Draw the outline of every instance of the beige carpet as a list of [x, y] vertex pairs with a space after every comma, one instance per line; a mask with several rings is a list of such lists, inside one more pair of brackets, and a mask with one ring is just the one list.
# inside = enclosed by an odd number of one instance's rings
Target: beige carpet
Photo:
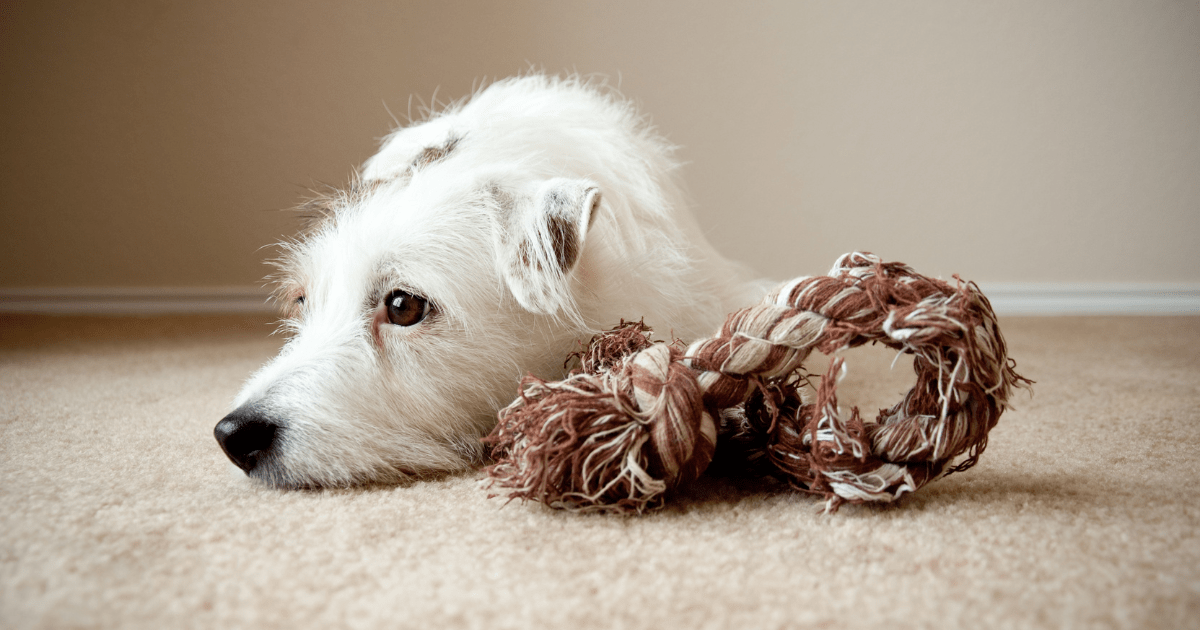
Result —
[[[241, 381], [272, 354], [279, 342], [263, 321], [243, 318], [102, 319], [3, 317], [0, 328], [0, 627], [567, 628], [1200, 627], [1200, 318], [1045, 318], [1002, 321], [1021, 372], [1038, 381], [1033, 395], [1003, 417], [978, 468], [936, 483], [892, 507], [847, 507], [824, 516], [816, 499], [760, 485], [709, 480], [660, 514], [639, 518], [570, 515], [486, 498], [471, 475], [351, 491], [284, 492], [254, 488], [226, 462], [211, 433]], [[844, 399], [877, 408], [907, 388], [909, 373], [887, 370], [890, 354], [854, 351]]]

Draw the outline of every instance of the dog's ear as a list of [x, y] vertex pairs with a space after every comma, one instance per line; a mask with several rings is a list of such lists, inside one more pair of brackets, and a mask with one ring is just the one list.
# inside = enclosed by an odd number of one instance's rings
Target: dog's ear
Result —
[[597, 213], [601, 199], [599, 187], [595, 183], [585, 180], [554, 178], [541, 183], [529, 194], [508, 197], [509, 212], [502, 212], [497, 251], [499, 267], [513, 295], [523, 307], [533, 312], [553, 314], [571, 305], [569, 277], [582, 252], [587, 231]]

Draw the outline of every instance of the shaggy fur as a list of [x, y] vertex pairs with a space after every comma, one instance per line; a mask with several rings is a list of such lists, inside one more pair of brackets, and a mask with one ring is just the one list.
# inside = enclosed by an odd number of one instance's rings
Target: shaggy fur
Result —
[[[714, 331], [728, 311], [756, 302], [764, 290], [714, 251], [697, 230], [671, 177], [676, 168], [669, 149], [627, 102], [585, 81], [534, 75], [498, 82], [420, 123], [390, 134], [350, 189], [322, 202], [325, 216], [308, 233], [286, 246], [279, 289], [292, 335], [282, 353], [249, 380], [232, 406], [278, 428], [247, 475], [281, 487], [349, 485], [466, 468], [482, 462], [480, 439], [495, 424], [495, 411], [515, 396], [518, 378], [529, 372], [549, 379], [562, 375], [564, 355], [579, 348], [578, 341], [623, 319], [642, 318], [658, 331], [688, 340]], [[398, 288], [429, 300], [429, 315], [418, 324], [406, 327], [389, 324], [383, 298]]]

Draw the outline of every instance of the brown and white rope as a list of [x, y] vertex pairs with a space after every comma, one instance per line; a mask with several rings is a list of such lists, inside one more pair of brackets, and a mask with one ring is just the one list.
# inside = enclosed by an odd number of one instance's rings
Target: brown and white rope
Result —
[[[558, 383], [526, 377], [520, 397], [502, 412], [496, 430], [487, 439], [497, 463], [487, 469], [493, 485], [509, 497], [536, 500], [561, 508], [639, 512], [662, 504], [668, 490], [700, 475], [719, 451], [725, 462], [768, 459], [772, 473], [799, 489], [827, 496], [829, 510], [844, 502], [891, 501], [946, 473], [967, 469], [976, 462], [1014, 387], [1030, 384], [1016, 373], [990, 305], [974, 284], [959, 281], [957, 286], [919, 275], [902, 263], [885, 263], [869, 253], [842, 255], [828, 276], [797, 278], [756, 306], [733, 313], [714, 337], [697, 341], [684, 352], [666, 343], [649, 341], [641, 323], [625, 324], [597, 337], [580, 356], [581, 371]], [[835, 359], [811, 402], [804, 399], [803, 362], [814, 349], [828, 353], [876, 342], [913, 355], [917, 382], [904, 398], [872, 423], [864, 423], [855, 408], [847, 418], [837, 409], [836, 382], [843, 360]]]

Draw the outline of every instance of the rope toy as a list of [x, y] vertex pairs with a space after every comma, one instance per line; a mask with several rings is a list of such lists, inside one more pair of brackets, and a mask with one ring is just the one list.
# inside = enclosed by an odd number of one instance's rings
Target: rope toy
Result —
[[[529, 375], [522, 380], [520, 396], [500, 413], [498, 425], [487, 439], [495, 463], [486, 469], [491, 486], [510, 499], [535, 500], [555, 508], [588, 511], [641, 512], [661, 507], [669, 491], [697, 478], [715, 461], [721, 469], [776, 476], [798, 490], [826, 497], [826, 511], [835, 511], [842, 503], [891, 502], [939, 477], [971, 468], [979, 457], [1014, 388], [1028, 388], [1033, 382], [1017, 374], [990, 304], [975, 284], [956, 278], [957, 286], [919, 275], [903, 263], [886, 262], [867, 252], [840, 256], [828, 276], [796, 278], [758, 305], [732, 313], [715, 336], [694, 342], [687, 348], [648, 339], [649, 328], [640, 322], [626, 323], [593, 338], [586, 349], [573, 355], [580, 363], [567, 379], [553, 383]], [[802, 364], [814, 349], [828, 354], [874, 342], [914, 356], [915, 385], [893, 408], [882, 410], [874, 423], [863, 422], [856, 407], [846, 418], [837, 407], [836, 385], [844, 360], [835, 357], [813, 396]]]

